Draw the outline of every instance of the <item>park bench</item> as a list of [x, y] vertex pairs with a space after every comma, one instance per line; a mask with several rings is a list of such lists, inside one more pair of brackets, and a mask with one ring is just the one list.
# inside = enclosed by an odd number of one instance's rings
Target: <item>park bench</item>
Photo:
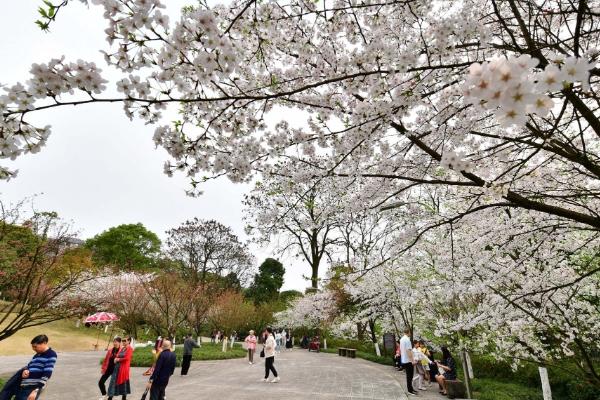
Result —
[[461, 399], [466, 397], [466, 389], [465, 385], [462, 381], [457, 379], [458, 380], [446, 380], [446, 385], [448, 398], [453, 399]]
[[352, 358], [355, 358], [356, 356], [356, 349], [344, 348], [338, 348], [338, 355], [341, 356]]

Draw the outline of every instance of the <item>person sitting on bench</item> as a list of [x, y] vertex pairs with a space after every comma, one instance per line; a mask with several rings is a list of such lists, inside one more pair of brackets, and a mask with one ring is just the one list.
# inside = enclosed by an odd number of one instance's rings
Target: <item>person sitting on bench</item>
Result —
[[438, 382], [441, 394], [446, 395], [447, 393], [447, 388], [446, 381], [451, 380], [457, 380], [456, 369], [456, 364], [454, 359], [449, 351], [447, 347], [441, 347], [442, 355], [442, 361], [435, 361], [440, 373], [436, 377], [436, 381]]

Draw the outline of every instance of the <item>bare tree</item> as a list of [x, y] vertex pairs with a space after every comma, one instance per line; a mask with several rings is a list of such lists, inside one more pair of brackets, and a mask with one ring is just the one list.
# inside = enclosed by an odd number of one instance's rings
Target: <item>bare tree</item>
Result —
[[143, 283], [148, 298], [148, 302], [145, 313], [145, 319], [148, 325], [158, 334], [166, 334], [170, 337], [174, 337], [179, 327], [185, 326], [186, 319], [190, 311], [191, 307], [192, 297], [186, 289], [186, 285], [181, 278], [173, 274], [165, 274], [157, 276], [155, 279]]
[[215, 277], [223, 278], [228, 277], [231, 281], [232, 273], [240, 284], [245, 284], [252, 275], [253, 257], [245, 244], [240, 241], [230, 228], [214, 220], [206, 221], [196, 218], [185, 222], [178, 227], [167, 231], [168, 237], [166, 243], [166, 253], [179, 264], [183, 276], [190, 279], [196, 284], [205, 285], [210, 278]]
[[253, 191], [245, 197], [247, 231], [255, 236], [257, 242], [264, 244], [271, 244], [275, 238], [279, 242], [277, 251], [282, 254], [293, 250], [295, 255], [302, 257], [309, 264], [311, 271], [310, 279], [312, 288], [317, 289], [319, 281], [319, 272], [323, 259], [330, 256], [336, 244], [336, 228], [338, 223], [337, 218], [339, 211], [336, 207], [339, 200], [328, 194], [318, 182], [304, 185], [294, 184], [284, 178], [272, 176], [257, 185]]

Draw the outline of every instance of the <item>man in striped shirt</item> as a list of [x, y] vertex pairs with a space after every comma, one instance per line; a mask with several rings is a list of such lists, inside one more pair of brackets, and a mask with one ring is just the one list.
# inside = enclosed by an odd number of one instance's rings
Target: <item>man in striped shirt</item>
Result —
[[15, 400], [34, 400], [38, 399], [48, 380], [51, 376], [57, 359], [57, 353], [48, 346], [48, 337], [45, 335], [37, 335], [31, 342], [32, 348], [36, 353], [23, 372], [21, 385]]

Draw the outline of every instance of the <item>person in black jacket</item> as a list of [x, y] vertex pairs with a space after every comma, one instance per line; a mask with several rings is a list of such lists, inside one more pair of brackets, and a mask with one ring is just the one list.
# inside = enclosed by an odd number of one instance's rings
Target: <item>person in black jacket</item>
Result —
[[164, 400], [165, 396], [166, 388], [169, 382], [170, 376], [173, 375], [176, 365], [176, 355], [171, 350], [172, 343], [168, 340], [164, 340], [162, 344], [162, 351], [159, 356], [156, 365], [148, 383], [147, 387], [150, 391], [150, 400]]
[[191, 334], [187, 334], [183, 346], [184, 346], [183, 353], [183, 357], [181, 369], [181, 375], [184, 376], [188, 373], [190, 366], [193, 354], [193, 349], [201, 347], [192, 339]]

